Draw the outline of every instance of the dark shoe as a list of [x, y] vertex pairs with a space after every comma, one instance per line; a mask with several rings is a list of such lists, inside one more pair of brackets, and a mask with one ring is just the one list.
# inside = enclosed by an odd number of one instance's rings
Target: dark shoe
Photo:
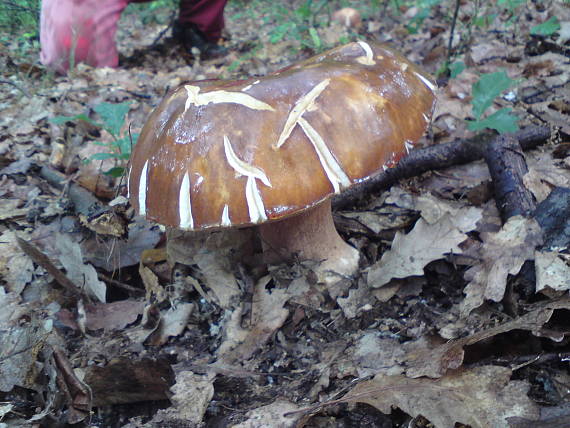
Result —
[[199, 50], [201, 59], [213, 59], [222, 57], [228, 54], [228, 49], [216, 43], [208, 41], [200, 31], [191, 25], [178, 22], [174, 23], [172, 36], [180, 42], [188, 53], [192, 54], [192, 48], [195, 48]]

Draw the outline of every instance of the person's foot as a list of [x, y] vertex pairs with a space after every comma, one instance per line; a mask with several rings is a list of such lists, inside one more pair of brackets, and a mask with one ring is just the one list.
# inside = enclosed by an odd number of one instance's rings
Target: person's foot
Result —
[[213, 59], [222, 57], [228, 54], [228, 49], [213, 42], [208, 41], [198, 29], [191, 25], [178, 22], [175, 22], [172, 33], [173, 37], [180, 42], [188, 53], [192, 54], [192, 48], [195, 48], [199, 50], [201, 59]]

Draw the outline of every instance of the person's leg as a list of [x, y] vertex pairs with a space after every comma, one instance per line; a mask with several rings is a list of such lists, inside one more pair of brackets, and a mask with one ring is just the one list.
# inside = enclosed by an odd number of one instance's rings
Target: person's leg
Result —
[[118, 55], [114, 40], [118, 22], [121, 13], [128, 4], [128, 0], [85, 0], [80, 2], [72, 0], [42, 0], [40, 34], [41, 51], [40, 59], [43, 64], [61, 73], [67, 72], [70, 62], [76, 63], [83, 62], [96, 67], [116, 67], [118, 63]]
[[185, 25], [190, 25], [197, 29], [206, 40], [210, 42], [217, 42], [221, 36], [222, 29], [224, 28], [224, 20], [223, 13], [227, 0], [180, 0], [180, 12], [178, 22]]

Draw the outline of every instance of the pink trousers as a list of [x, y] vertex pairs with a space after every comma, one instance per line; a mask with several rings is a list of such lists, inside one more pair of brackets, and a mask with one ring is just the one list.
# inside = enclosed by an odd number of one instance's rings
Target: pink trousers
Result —
[[[61, 73], [66, 73], [70, 65], [83, 62], [96, 67], [116, 67], [118, 63], [118, 55], [115, 43], [115, 36], [121, 13], [130, 2], [143, 2], [151, 0], [42, 0], [40, 25], [41, 63]], [[180, 0], [180, 22], [194, 25], [209, 41], [217, 41], [224, 26], [223, 11], [227, 0]]]

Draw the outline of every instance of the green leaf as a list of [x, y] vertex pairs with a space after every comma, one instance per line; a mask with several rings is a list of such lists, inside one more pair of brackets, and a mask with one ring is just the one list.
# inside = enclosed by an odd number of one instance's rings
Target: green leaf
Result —
[[125, 174], [126, 169], [123, 167], [114, 167], [110, 169], [107, 171], [103, 173], [106, 175], [111, 176], [115, 178], [118, 178]]
[[449, 65], [450, 77], [451, 78], [456, 78], [466, 67], [464, 63], [465, 62], [460, 61], [456, 62]]
[[495, 13], [479, 16], [473, 21], [475, 26], [480, 27], [478, 28], [486, 27], [490, 26], [493, 21], [495, 20], [498, 15], [498, 14]]
[[120, 139], [119, 139], [114, 142], [118, 152], [122, 154], [130, 154], [131, 152], [131, 145], [130, 138], [127, 136]]
[[479, 119], [486, 109], [492, 104], [493, 100], [514, 83], [514, 80], [509, 78], [505, 71], [501, 71], [499, 72], [485, 74], [480, 77], [479, 81], [473, 84], [472, 89], [472, 97], [473, 113], [477, 120]]
[[101, 128], [102, 126], [101, 124], [96, 122], [89, 118], [84, 114], [77, 114], [79, 115], [69, 116], [57, 116], [50, 119], [48, 120], [51, 122], [55, 124], [62, 124], [66, 123], [70, 121], [82, 120], [87, 122], [97, 127]]
[[105, 103], [101, 103], [94, 107], [94, 109], [101, 117], [103, 121], [105, 129], [110, 132], [113, 136], [118, 137], [126, 115], [129, 110], [131, 102], [124, 102], [119, 104]]
[[498, 0], [498, 4], [502, 6], [505, 6], [508, 10], [512, 12], [513, 11], [520, 6], [526, 3], [526, 0]]
[[560, 30], [561, 26], [559, 21], [557, 17], [553, 16], [548, 20], [531, 28], [530, 34], [536, 35], [549, 36], [556, 32]]
[[99, 160], [116, 159], [118, 158], [118, 154], [114, 153], [95, 153], [89, 157], [89, 160]]
[[132, 134], [132, 144], [130, 138], [128, 135], [122, 138], [115, 141], [114, 143], [117, 149], [120, 154], [120, 159], [129, 159], [131, 153], [132, 147], [136, 144], [139, 134]]
[[517, 123], [519, 118], [511, 114], [512, 109], [508, 108], [503, 108], [484, 119], [473, 121], [468, 121], [468, 129], [472, 131], [477, 131], [488, 128], [497, 130], [501, 134], [505, 133], [516, 132], [519, 128]]
[[311, 37], [315, 50], [319, 50], [320, 49], [322, 45], [321, 40], [315, 28], [311, 27], [310, 29], [309, 27], [309, 33]]
[[308, 19], [311, 15], [311, 8], [312, 0], [306, 0], [302, 5], [295, 10], [295, 14], [302, 19]]
[[295, 25], [295, 23], [291, 22], [287, 22], [285, 23], [280, 25], [275, 28], [274, 29], [271, 33], [269, 39], [270, 43], [274, 44], [280, 42], [285, 36]]
[[227, 68], [227, 70], [231, 72], [237, 70], [241, 64], [242, 61], [238, 59], [239, 60], [234, 60]]

